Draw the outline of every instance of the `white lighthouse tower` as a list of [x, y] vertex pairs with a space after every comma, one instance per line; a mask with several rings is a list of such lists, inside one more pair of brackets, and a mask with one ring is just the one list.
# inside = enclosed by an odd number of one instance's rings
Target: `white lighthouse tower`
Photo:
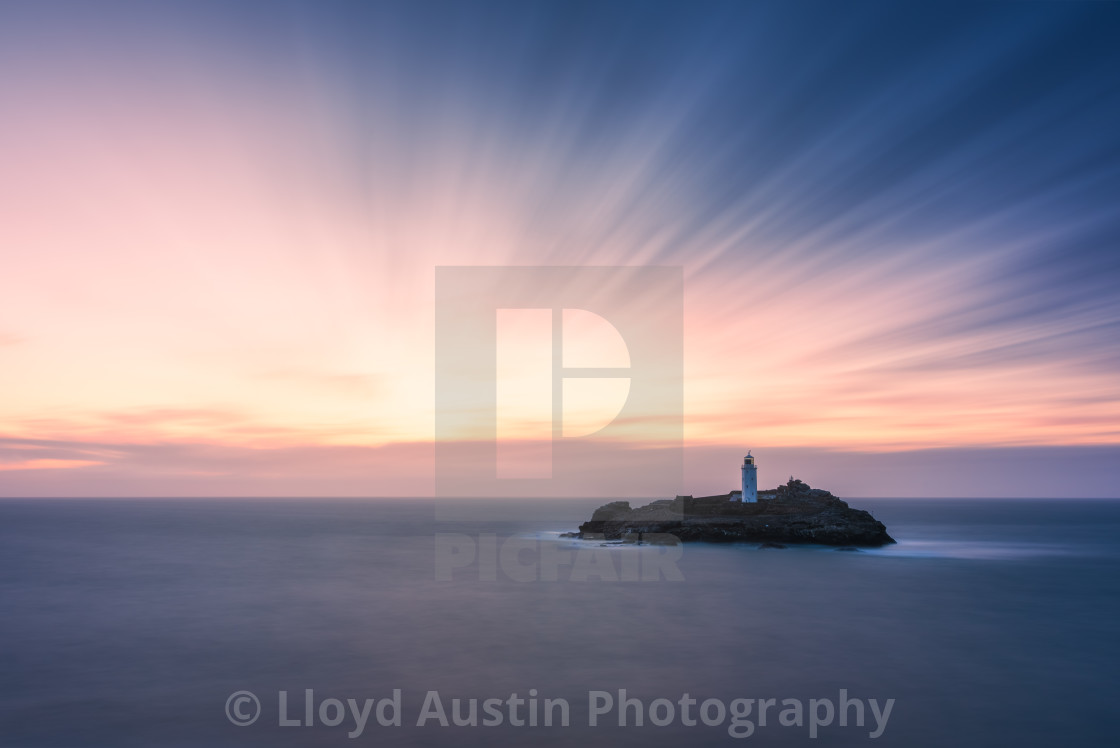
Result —
[[755, 463], [755, 458], [752, 457], [749, 450], [742, 466], [742, 486], [741, 501], [747, 503], [757, 503], [757, 467]]

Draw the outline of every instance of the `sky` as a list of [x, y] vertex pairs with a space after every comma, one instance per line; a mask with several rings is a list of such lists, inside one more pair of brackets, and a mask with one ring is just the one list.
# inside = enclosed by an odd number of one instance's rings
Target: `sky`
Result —
[[732, 489], [746, 448], [758, 455], [762, 488], [796, 475], [851, 496], [1118, 496], [1120, 457], [1120, 4], [1092, 2], [375, 3], [291, 2], [0, 3], [0, 496], [430, 496], [433, 483], [434, 277], [437, 266], [669, 266], [683, 269], [684, 483], [698, 494]]

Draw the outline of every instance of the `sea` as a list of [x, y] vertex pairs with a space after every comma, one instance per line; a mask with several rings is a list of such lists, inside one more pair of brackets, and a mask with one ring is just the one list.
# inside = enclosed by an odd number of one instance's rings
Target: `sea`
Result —
[[269, 746], [807, 746], [1116, 746], [1120, 696], [1120, 500], [848, 499], [885, 523], [898, 544], [874, 551], [816, 547], [760, 548], [755, 544], [664, 546], [614, 544], [565, 538], [602, 501], [535, 500], [530, 511], [497, 502], [460, 503], [451, 511], [433, 500], [242, 499], [0, 500], [0, 746], [79, 748]]

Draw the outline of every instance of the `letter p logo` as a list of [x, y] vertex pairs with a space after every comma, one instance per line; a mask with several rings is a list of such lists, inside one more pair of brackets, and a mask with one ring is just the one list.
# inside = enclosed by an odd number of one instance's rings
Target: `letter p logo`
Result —
[[631, 496], [672, 495], [681, 483], [683, 422], [682, 349], [683, 288], [681, 268], [657, 267], [441, 267], [436, 269], [436, 497]]

